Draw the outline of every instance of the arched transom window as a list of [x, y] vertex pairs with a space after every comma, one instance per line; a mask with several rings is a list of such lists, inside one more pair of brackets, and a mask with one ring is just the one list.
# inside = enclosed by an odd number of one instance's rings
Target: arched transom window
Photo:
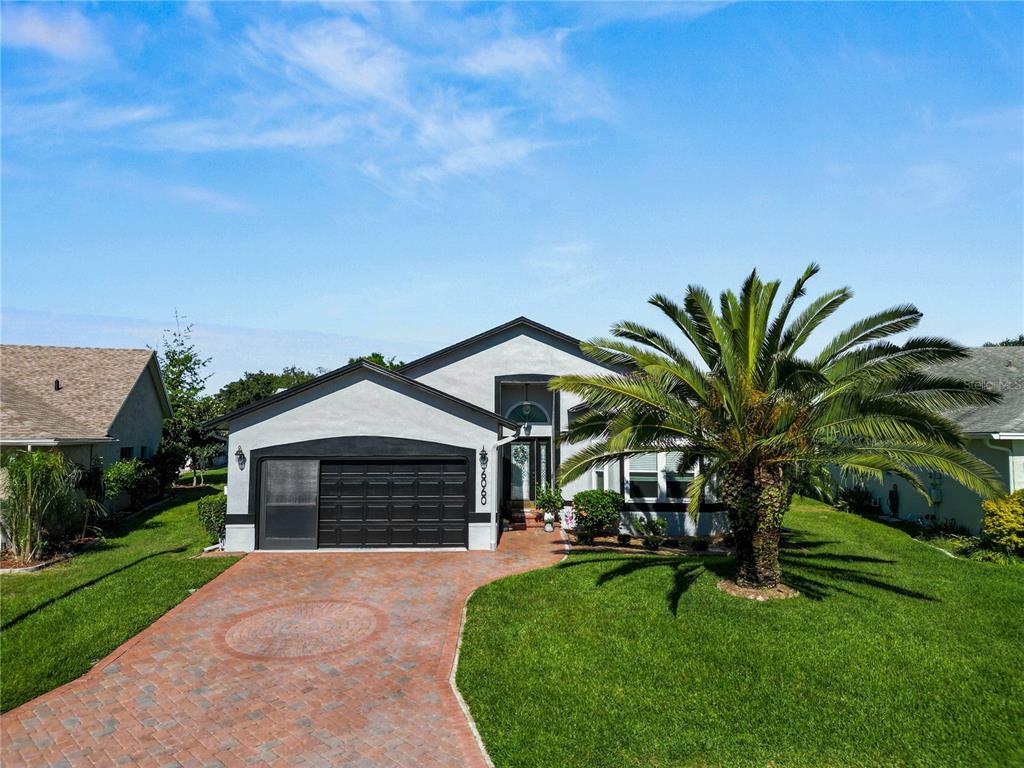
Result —
[[543, 424], [550, 423], [550, 418], [548, 414], [541, 405], [533, 401], [523, 401], [516, 404], [508, 410], [506, 416], [513, 421], [522, 424]]

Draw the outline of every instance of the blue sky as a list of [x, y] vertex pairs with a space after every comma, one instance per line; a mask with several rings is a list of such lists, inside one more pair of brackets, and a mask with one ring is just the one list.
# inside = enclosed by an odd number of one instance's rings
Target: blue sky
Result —
[[336, 367], [352, 355], [377, 350], [409, 359], [522, 314], [582, 337], [601, 336], [616, 319], [658, 322], [645, 298], [657, 291], [680, 295], [691, 282], [716, 291], [736, 285], [751, 268], [790, 282], [811, 259], [823, 264], [816, 290], [850, 284], [857, 296], [829, 330], [881, 307], [910, 300], [925, 312], [923, 331], [975, 344], [1020, 333], [1024, 324], [1024, 6], [1016, 4], [607, 4], [593, 5], [3, 4], [2, 290], [4, 342], [154, 347], [177, 310], [194, 323], [196, 339], [213, 360], [214, 387], [248, 369]]

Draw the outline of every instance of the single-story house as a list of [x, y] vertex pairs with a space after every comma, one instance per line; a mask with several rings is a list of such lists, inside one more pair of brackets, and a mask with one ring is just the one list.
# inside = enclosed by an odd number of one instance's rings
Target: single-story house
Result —
[[85, 469], [98, 464], [106, 466], [120, 459], [150, 457], [157, 449], [161, 439], [163, 420], [171, 415], [171, 408], [156, 357], [153, 350], [67, 347], [0, 344], [0, 448], [6, 453], [15, 450], [58, 450]]
[[[956, 410], [947, 415], [958, 423], [968, 440], [967, 446], [969, 451], [996, 469], [1010, 492], [1024, 489], [1024, 346], [973, 347], [966, 358], [935, 366], [928, 371], [933, 375], [953, 377], [972, 382], [1003, 395], [999, 403]], [[937, 472], [921, 476], [930, 493], [930, 499], [924, 498], [901, 479], [889, 475], [883, 482], [869, 481], [864, 484], [876, 497], [883, 511], [889, 513], [889, 492], [895, 484], [898, 496], [898, 517], [910, 520], [940, 521], [951, 520], [973, 533], [979, 532], [982, 518], [981, 500], [978, 495]]]
[[[611, 369], [581, 352], [579, 340], [523, 316], [408, 363], [396, 372], [364, 361], [345, 366], [214, 420], [208, 426], [226, 432], [228, 441], [228, 503], [225, 547], [232, 551], [368, 548], [442, 548], [495, 549], [504, 518], [513, 518], [530, 508], [539, 488], [550, 482], [563, 457], [580, 448], [558, 443], [579, 402], [574, 396], [548, 390], [547, 383], [555, 375], [605, 373]], [[631, 460], [616, 461], [564, 487], [565, 498], [590, 487], [622, 491], [627, 500], [624, 526], [640, 513], [666, 516], [673, 534], [708, 532], [722, 527], [721, 513], [705, 512], [695, 524], [685, 512], [687, 486], [693, 475], [678, 474], [673, 456], [653, 454]]]

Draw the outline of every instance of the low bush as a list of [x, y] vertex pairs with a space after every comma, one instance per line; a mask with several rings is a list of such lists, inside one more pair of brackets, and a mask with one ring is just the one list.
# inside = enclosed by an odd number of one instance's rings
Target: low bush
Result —
[[592, 544], [596, 536], [605, 534], [612, 526], [618, 527], [623, 500], [621, 495], [612, 491], [591, 489], [577, 493], [573, 498], [573, 509], [575, 517], [575, 529], [577, 538], [581, 544]]
[[104, 474], [105, 495], [108, 500], [115, 500], [127, 495], [130, 509], [139, 509], [142, 505], [158, 496], [160, 492], [160, 483], [155, 472], [144, 462], [138, 459], [130, 459], [116, 461], [108, 467]]
[[198, 516], [204, 528], [216, 541], [220, 542], [224, 540], [227, 503], [227, 495], [219, 493], [202, 497], [197, 503]]
[[841, 511], [861, 515], [876, 514], [879, 510], [874, 497], [866, 488], [855, 486], [840, 488], [836, 494], [834, 506]]
[[664, 541], [667, 528], [667, 521], [661, 518], [653, 517], [649, 518], [641, 517], [634, 520], [634, 525], [641, 536], [643, 545], [646, 549], [654, 551], [660, 548]]
[[709, 550], [711, 542], [710, 537], [702, 536], [693, 539], [690, 543], [692, 550], [696, 552], [705, 552]]
[[632, 540], [632, 536], [628, 533], [619, 533], [617, 536], [617, 541], [620, 546], [626, 546], [630, 544]]
[[1007, 554], [1019, 556], [1024, 555], [1024, 490], [1020, 490], [1008, 495], [982, 502], [983, 514], [980, 539], [986, 548]]

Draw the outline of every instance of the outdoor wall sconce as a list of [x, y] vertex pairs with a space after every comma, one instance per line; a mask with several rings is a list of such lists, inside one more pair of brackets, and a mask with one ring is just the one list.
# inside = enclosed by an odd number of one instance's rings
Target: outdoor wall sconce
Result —
[[246, 460], [245, 454], [241, 446], [236, 449], [235, 456], [240, 470], [245, 470]]
[[487, 502], [487, 480], [486, 469], [488, 461], [488, 453], [483, 445], [479, 453], [479, 459], [481, 468], [480, 483], [480, 502], [481, 506], [486, 506]]

